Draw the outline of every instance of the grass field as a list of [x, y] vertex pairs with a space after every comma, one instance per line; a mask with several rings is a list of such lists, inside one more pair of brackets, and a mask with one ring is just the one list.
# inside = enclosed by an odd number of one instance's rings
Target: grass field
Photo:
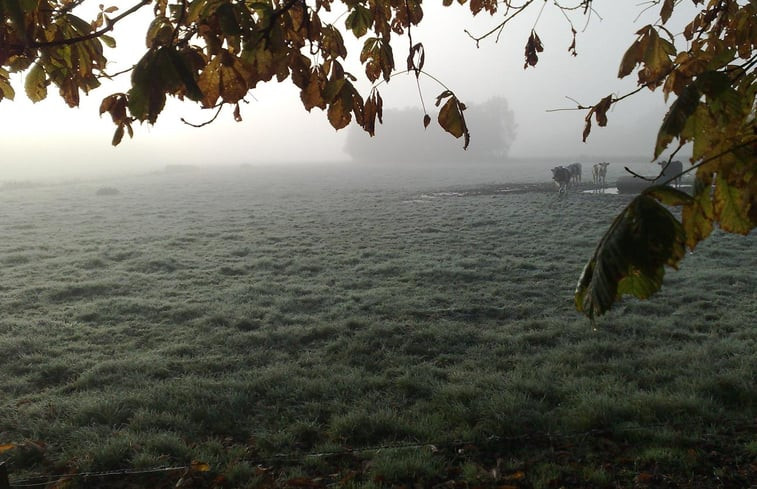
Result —
[[[12, 189], [0, 193], [0, 396], [0, 461], [5, 461], [13, 481], [41, 474], [163, 467], [205, 461], [226, 487], [258, 487], [296, 481], [349, 487], [436, 485], [450, 479], [466, 487], [662, 487], [669, 480], [683, 487], [748, 487], [757, 481], [757, 238], [716, 234], [685, 259], [681, 271], [668, 273], [663, 291], [651, 301], [624, 300], [593, 328], [572, 306], [573, 287], [599, 237], [630, 196], [574, 194], [561, 198], [536, 186], [530, 191], [495, 192], [500, 187], [476, 187], [474, 175], [453, 188], [449, 181], [387, 180], [331, 172], [294, 176], [283, 170], [273, 176], [240, 169], [150, 175], [113, 181]], [[333, 457], [307, 454], [382, 447]], [[118, 188], [118, 195], [96, 195], [104, 185]]]

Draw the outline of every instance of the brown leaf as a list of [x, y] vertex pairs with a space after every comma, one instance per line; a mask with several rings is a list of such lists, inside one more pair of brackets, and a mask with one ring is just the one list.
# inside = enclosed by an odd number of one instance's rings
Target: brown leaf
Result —
[[411, 47], [407, 59], [407, 71], [414, 71], [417, 79], [422, 71], [425, 61], [425, 51], [422, 43], [417, 43]]
[[348, 107], [346, 107], [342, 98], [338, 98], [329, 105], [327, 114], [329, 121], [334, 128], [338, 130], [347, 126], [351, 120], [351, 115]]
[[660, 13], [662, 24], [665, 24], [670, 17], [673, 11], [675, 2], [674, 0], [665, 0], [662, 7]]
[[325, 86], [325, 80], [321, 71], [315, 71], [310, 74], [310, 79], [307, 85], [301, 92], [301, 99], [306, 110], [309, 111], [314, 107], [322, 109], [326, 109], [326, 102], [323, 96], [323, 90]]
[[112, 144], [113, 146], [117, 146], [121, 141], [124, 135], [124, 127], [123, 125], [119, 125], [116, 130], [112, 139]]
[[526, 45], [525, 50], [525, 57], [526, 61], [524, 65], [524, 69], [528, 68], [528, 66], [535, 66], [538, 61], [538, 57], [537, 53], [543, 51], [543, 45], [539, 37], [534, 30], [532, 30]]
[[568, 49], [569, 53], [573, 56], [577, 56], [576, 43], [576, 37], [577, 31], [573, 28], [571, 28], [572, 36], [572, 41]]
[[594, 111], [596, 119], [600, 127], [603, 127], [607, 125], [607, 116], [606, 114], [613, 102], [612, 95], [609, 95], [604, 98], [594, 107]]
[[426, 129], [429, 125], [431, 121], [431, 117], [427, 114], [425, 114], [423, 120], [424, 129], [425, 127]]
[[[464, 136], [464, 149], [467, 149], [470, 141], [470, 136], [463, 113], [465, 109], [464, 104], [460, 103], [456, 96], [450, 94], [448, 99], [440, 110], [438, 117], [438, 122], [443, 129], [457, 138]], [[440, 101], [447, 91], [437, 98], [437, 106]]]

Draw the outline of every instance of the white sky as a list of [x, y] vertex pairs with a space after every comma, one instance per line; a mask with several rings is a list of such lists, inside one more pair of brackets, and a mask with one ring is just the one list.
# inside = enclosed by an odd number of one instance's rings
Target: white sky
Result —
[[[425, 70], [446, 84], [465, 102], [481, 102], [496, 94], [505, 97], [514, 112], [519, 132], [510, 152], [511, 157], [552, 157], [564, 161], [611, 155], [650, 156], [656, 131], [665, 110], [661, 93], [643, 93], [619, 104], [610, 115], [608, 128], [598, 128], [595, 123], [588, 143], [582, 143], [583, 111], [550, 112], [546, 109], [574, 107], [568, 96], [588, 106], [609, 93], [623, 94], [635, 88], [635, 73], [621, 81], [616, 76], [620, 60], [640, 27], [657, 19], [658, 7], [635, 20], [643, 8], [633, 1], [593, 1], [602, 19], [593, 16], [584, 33], [584, 18], [576, 15], [578, 57], [569, 56], [570, 26], [552, 4], [548, 2], [535, 28], [545, 47], [537, 66], [524, 71], [524, 45], [539, 10], [530, 11], [508, 25], [497, 44], [493, 37], [483, 41], [478, 49], [463, 29], [479, 35], [494, 26], [501, 17], [482, 14], [472, 19], [467, 6], [443, 8], [435, 2], [424, 3], [425, 19], [413, 32], [414, 42], [423, 42], [427, 52]], [[241, 124], [234, 122], [229, 109], [212, 124], [197, 130], [180, 122], [180, 117], [200, 123], [213, 115], [187, 103], [169, 102], [155, 126], [136, 126], [135, 137], [114, 148], [109, 144], [115, 128], [107, 115], [98, 118], [99, 100], [111, 93], [125, 89], [126, 76], [83, 97], [80, 109], [69, 109], [51, 86], [47, 100], [33, 105], [26, 99], [21, 78], [15, 79], [16, 101], [0, 101], [0, 140], [4, 155], [0, 170], [0, 181], [23, 178], [50, 177], [78, 177], [85, 173], [136, 172], [161, 168], [167, 164], [228, 164], [301, 160], [328, 161], [348, 159], [342, 150], [347, 129], [335, 132], [320, 109], [308, 114], [302, 107], [298, 92], [289, 82], [260, 85], [243, 108]], [[119, 22], [114, 33], [120, 47], [111, 55], [110, 71], [116, 72], [137, 62], [148, 21], [144, 16]], [[413, 75], [399, 76], [380, 88], [386, 107], [421, 106]], [[422, 84], [426, 104], [435, 120], [433, 101], [442, 88], [428, 78]], [[404, 66], [407, 39], [396, 37], [394, 47], [397, 67]], [[350, 42], [352, 60], [347, 68], [358, 74], [363, 72], [357, 61], [362, 41]], [[113, 1], [125, 10], [132, 3]], [[361, 85], [363, 95], [368, 94], [368, 83]]]

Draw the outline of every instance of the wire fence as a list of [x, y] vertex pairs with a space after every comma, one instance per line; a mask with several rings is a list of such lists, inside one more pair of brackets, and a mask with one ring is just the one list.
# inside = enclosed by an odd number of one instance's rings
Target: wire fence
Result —
[[[204, 463], [195, 461], [186, 465], [178, 465], [139, 469], [129, 468], [99, 471], [76, 472], [57, 474], [39, 474], [16, 480], [10, 480], [6, 462], [0, 462], [0, 489], [43, 487], [60, 480], [121, 477], [140, 475], [147, 475], [173, 472], [186, 474], [208, 472], [211, 467]], [[440, 442], [415, 442], [395, 443], [317, 452], [280, 454], [246, 459], [237, 459], [238, 462], [246, 462], [256, 466], [263, 467], [286, 463], [291, 464], [300, 463], [310, 458], [340, 457], [368, 453], [376, 453], [384, 451], [416, 449], [429, 449], [433, 451], [448, 449], [459, 449], [475, 443], [460, 440]], [[489, 436], [486, 441], [492, 443], [507, 443], [536, 441], [543, 442], [554, 442], [625, 433], [640, 432], [672, 427], [670, 423], [653, 424], [569, 432], [537, 432], [513, 436]], [[740, 432], [753, 433], [757, 432], [757, 419], [751, 422], [740, 421], [731, 424], [725, 423], [729, 428], [728, 432]], [[698, 433], [698, 437], [703, 439], [724, 437], [723, 430]]]

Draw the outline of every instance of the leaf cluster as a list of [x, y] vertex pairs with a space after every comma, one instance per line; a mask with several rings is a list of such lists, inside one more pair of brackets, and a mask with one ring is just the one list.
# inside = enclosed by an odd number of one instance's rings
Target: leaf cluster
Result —
[[[684, 246], [692, 250], [718, 226], [728, 232], [747, 234], [757, 225], [757, 127], [755, 123], [755, 98], [757, 83], [755, 46], [757, 42], [757, 8], [756, 2], [710, 1], [685, 28], [683, 34], [686, 46], [679, 50], [664, 25], [673, 14], [677, 4], [671, 0], [664, 0], [660, 12], [661, 25], [646, 25], [637, 32], [637, 38], [623, 56], [618, 74], [622, 78], [637, 70], [639, 87], [654, 90], [661, 88], [664, 98], [675, 97], [659, 129], [653, 153], [655, 160], [675, 142], [674, 154], [688, 143], [692, 148], [691, 166], [684, 173], [693, 172], [692, 194], [671, 195], [670, 191], [653, 188], [634, 199], [608, 230], [584, 269], [576, 290], [576, 308], [592, 318], [606, 312], [623, 293], [645, 298], [661, 288], [664, 265], [675, 267], [683, 257]], [[589, 135], [592, 114], [601, 126], [607, 124], [607, 110], [620, 99], [609, 95], [588, 110], [584, 139]], [[681, 207], [681, 220], [662, 211], [653, 199], [666, 204]]]
[[[78, 105], [80, 92], [87, 93], [99, 85], [99, 78], [107, 76], [103, 47], [114, 47], [114, 40], [106, 35], [119, 20], [147, 5], [152, 5], [154, 16], [145, 32], [145, 53], [131, 71], [131, 86], [127, 91], [106, 96], [100, 105], [100, 114], [108, 113], [116, 126], [112, 144], [118, 145], [126, 133], [133, 137], [134, 122], [155, 124], [169, 97], [192, 101], [204, 108], [217, 110], [226, 105], [234, 106], [234, 119], [241, 120], [240, 102], [260, 83], [289, 81], [299, 89], [301, 102], [306, 110], [322, 109], [334, 129], [341, 129], [353, 121], [374, 135], [376, 118], [381, 122], [381, 98], [375, 85], [366, 100], [357, 90], [357, 77], [345, 70], [344, 61], [348, 55], [344, 34], [364, 39], [360, 59], [369, 83], [388, 82], [396, 71], [392, 37], [407, 33], [424, 18], [421, 3], [415, 0], [341, 0], [338, 8], [346, 8], [343, 24], [327, 22], [327, 15], [335, 6], [333, 0], [270, 0], [252, 1], [230, 0], [143, 0], [122, 14], [112, 17], [118, 8], [101, 6], [94, 20], [88, 22], [74, 15], [79, 3], [68, 0], [3, 0], [0, 4], [0, 37], [4, 40], [0, 52], [0, 99], [16, 96], [9, 74], [26, 71], [25, 93], [34, 101], [45, 99], [48, 85], [55, 84], [70, 107]], [[454, 102], [444, 106], [439, 120], [443, 128], [457, 137], [465, 133], [461, 105], [454, 96]], [[425, 53], [421, 43], [409, 47], [408, 69], [422, 75]], [[493, 2], [487, 9], [496, 9]]]

